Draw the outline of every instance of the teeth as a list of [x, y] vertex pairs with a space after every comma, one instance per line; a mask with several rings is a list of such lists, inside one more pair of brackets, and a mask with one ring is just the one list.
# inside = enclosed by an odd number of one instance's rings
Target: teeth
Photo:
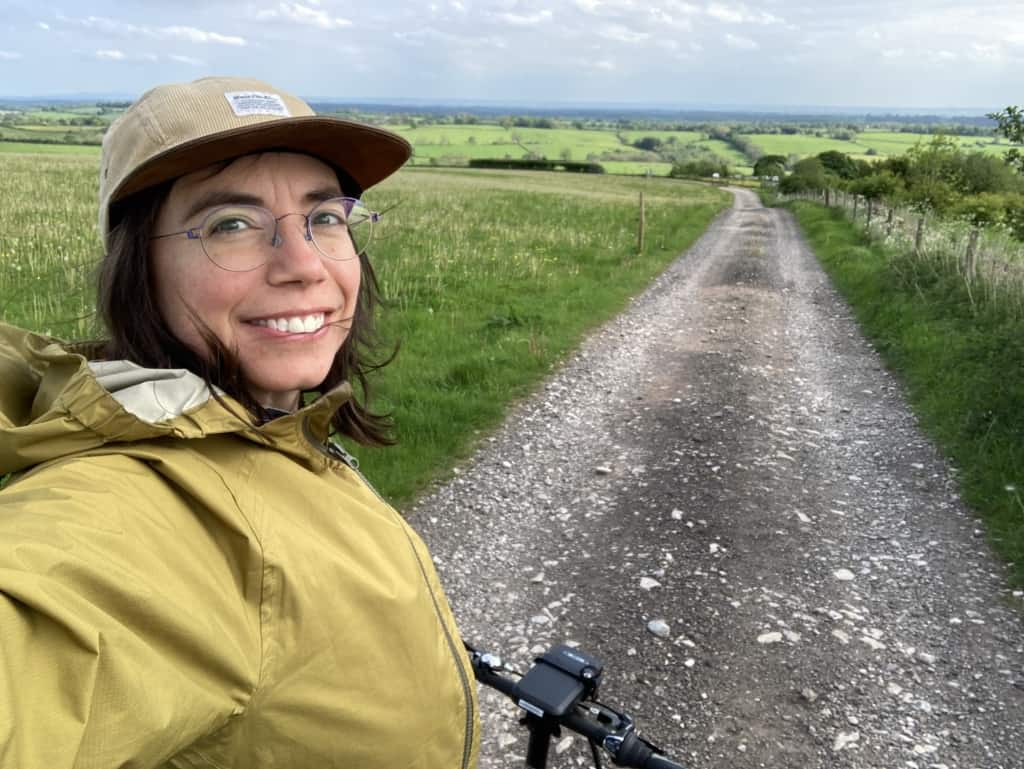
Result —
[[278, 331], [290, 333], [312, 333], [324, 326], [325, 316], [322, 312], [303, 316], [299, 316], [265, 319], [254, 321], [255, 325], [274, 329]]

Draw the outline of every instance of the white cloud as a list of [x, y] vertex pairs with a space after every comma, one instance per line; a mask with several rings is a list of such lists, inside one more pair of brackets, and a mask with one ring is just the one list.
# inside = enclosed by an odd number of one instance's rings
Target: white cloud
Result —
[[889, 49], [882, 51], [881, 55], [885, 58], [899, 58], [905, 56], [905, 49], [901, 48], [896, 48], [894, 49]]
[[610, 60], [605, 59], [594, 62], [594, 68], [599, 69], [605, 71], [613, 71], [616, 67], [614, 62]]
[[154, 29], [155, 36], [167, 39], [178, 39], [196, 43], [217, 43], [235, 46], [243, 46], [247, 43], [243, 38], [235, 36], [228, 36], [213, 32], [208, 32], [192, 27], [176, 26]]
[[0, 50], [0, 61], [11, 61], [18, 60], [22, 58], [22, 54], [18, 52], [14, 52], [10, 51]]
[[121, 37], [137, 38], [141, 36], [158, 39], [173, 39], [184, 40], [195, 43], [213, 43], [236, 46], [245, 46], [246, 42], [242, 37], [225, 35], [214, 32], [209, 32], [192, 27], [184, 26], [155, 27], [141, 26], [104, 17], [91, 16], [83, 18], [71, 18], [58, 14], [57, 19], [64, 24], [94, 30]]
[[419, 47], [425, 45], [427, 41], [435, 41], [440, 42], [450, 49], [460, 47], [466, 48], [501, 49], [507, 48], [507, 44], [502, 38], [491, 36], [482, 36], [475, 34], [460, 35], [430, 27], [424, 27], [410, 32], [394, 32], [393, 36], [404, 43]]
[[682, 30], [690, 30], [692, 27], [692, 23], [689, 18], [678, 18], [674, 17], [662, 9], [652, 7], [648, 10], [652, 20], [656, 24]]
[[125, 55], [122, 51], [114, 49], [104, 49], [95, 51], [95, 58], [101, 60], [120, 61], [125, 59]]
[[576, 7], [585, 13], [592, 15], [612, 16], [621, 15], [625, 13], [631, 13], [637, 9], [638, 3], [633, 0], [574, 0]]
[[741, 24], [745, 23], [767, 25], [782, 23], [782, 19], [764, 11], [756, 11], [748, 9], [745, 5], [728, 5], [721, 3], [710, 3], [707, 7], [706, 11], [709, 16], [725, 23]]
[[331, 30], [351, 26], [353, 21], [339, 17], [333, 17], [324, 10], [307, 6], [298, 3], [280, 2], [277, 8], [265, 9], [257, 12], [256, 16], [257, 20], [273, 20], [280, 19], [293, 23], [316, 27], [320, 29]]
[[630, 29], [622, 25], [612, 24], [604, 27], [596, 33], [602, 37], [618, 42], [631, 43], [636, 43], [644, 41], [651, 37], [649, 33], [640, 32]]
[[758, 50], [760, 47], [758, 43], [751, 39], [731, 34], [732, 33], [726, 33], [723, 38], [727, 46], [739, 50]]
[[44, 22], [38, 22], [37, 25], [38, 28], [44, 30], [49, 30], [50, 28], [49, 24], [48, 24]]
[[510, 24], [518, 26], [532, 26], [543, 22], [548, 21], [552, 18], [552, 12], [549, 10], [542, 11], [528, 15], [523, 15], [511, 13], [502, 13], [497, 15], [497, 18]]
[[168, 58], [173, 61], [184, 64], [197, 67], [205, 66], [205, 62], [197, 58], [181, 55], [171, 54]]
[[973, 43], [971, 47], [973, 54], [971, 58], [984, 61], [994, 61], [1002, 58], [1002, 51], [999, 45], [991, 44]]

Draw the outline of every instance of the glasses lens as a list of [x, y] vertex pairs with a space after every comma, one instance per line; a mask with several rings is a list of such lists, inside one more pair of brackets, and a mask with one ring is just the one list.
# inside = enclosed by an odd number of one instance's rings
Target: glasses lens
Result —
[[317, 206], [309, 216], [310, 231], [317, 248], [327, 257], [336, 260], [343, 260], [355, 258], [365, 252], [371, 237], [374, 214], [360, 201], [352, 198], [343, 197], [327, 200]]
[[204, 221], [200, 229], [201, 241], [206, 254], [217, 266], [230, 271], [246, 271], [254, 269], [265, 263], [272, 252], [272, 240], [275, 228], [275, 222], [271, 213], [259, 207], [247, 206], [225, 206], [213, 210]]

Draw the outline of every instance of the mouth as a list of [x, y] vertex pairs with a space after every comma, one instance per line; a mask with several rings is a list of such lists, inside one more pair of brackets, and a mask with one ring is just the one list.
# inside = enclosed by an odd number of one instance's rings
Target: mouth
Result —
[[265, 318], [248, 321], [251, 325], [268, 328], [280, 332], [294, 334], [311, 334], [320, 330], [325, 324], [325, 313], [320, 312], [305, 315], [287, 316], [272, 318]]

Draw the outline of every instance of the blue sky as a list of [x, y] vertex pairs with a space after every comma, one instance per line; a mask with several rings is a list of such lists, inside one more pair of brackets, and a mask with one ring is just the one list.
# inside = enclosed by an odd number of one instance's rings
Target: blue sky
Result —
[[359, 5], [335, 0], [224, 2], [217, 0], [99, 0], [59, 4], [5, 0], [0, 29], [0, 96], [41, 96], [82, 93], [136, 96], [152, 85], [222, 73], [255, 76], [309, 98], [450, 100], [527, 103], [628, 103], [655, 105], [841, 106], [995, 108], [1024, 103], [1024, 0], [894, 0], [853, 0], [828, 3], [788, 0], [700, 2], [693, 0], [568, 0], [548, 4], [523, 0], [440, 0], [418, 3], [373, 0]]

